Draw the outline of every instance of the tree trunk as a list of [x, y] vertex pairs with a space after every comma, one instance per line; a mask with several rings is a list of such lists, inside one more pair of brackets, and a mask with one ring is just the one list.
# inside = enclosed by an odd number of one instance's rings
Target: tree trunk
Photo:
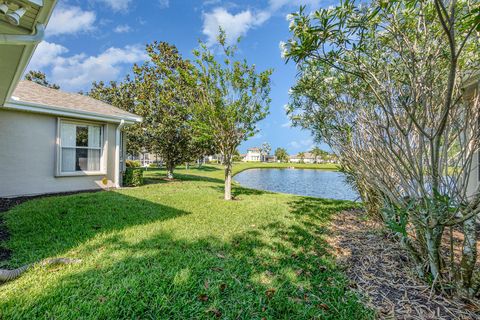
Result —
[[231, 188], [232, 182], [232, 165], [231, 161], [226, 161], [225, 166], [225, 188], [224, 199], [227, 200], [231, 200], [232, 198]]
[[427, 227], [425, 231], [426, 249], [427, 249], [430, 272], [434, 279], [440, 279], [442, 276], [441, 271], [442, 265], [442, 261], [440, 255], [440, 248], [441, 240], [443, 233], [443, 226], [438, 226], [433, 228]]
[[468, 290], [472, 288], [472, 278], [475, 265], [477, 257], [476, 236], [476, 216], [475, 216], [463, 222], [464, 241], [463, 246], [462, 253], [461, 270], [461, 274], [464, 288]]
[[174, 167], [176, 166], [169, 164], [167, 164], [167, 179], [172, 180], [174, 177], [173, 173], [174, 171]]

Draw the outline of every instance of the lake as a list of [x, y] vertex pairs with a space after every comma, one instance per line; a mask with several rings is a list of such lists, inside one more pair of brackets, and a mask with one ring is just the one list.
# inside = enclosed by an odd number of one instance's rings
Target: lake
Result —
[[323, 198], [327, 198], [343, 200], [358, 200], [358, 194], [345, 181], [344, 174], [334, 171], [307, 169], [250, 169], [237, 174], [234, 178], [239, 184], [245, 187], [262, 190]]

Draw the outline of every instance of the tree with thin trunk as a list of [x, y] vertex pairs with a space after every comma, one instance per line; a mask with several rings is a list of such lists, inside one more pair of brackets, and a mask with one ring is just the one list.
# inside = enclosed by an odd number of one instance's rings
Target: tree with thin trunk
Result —
[[254, 135], [258, 132], [257, 123], [266, 117], [270, 102], [270, 78], [273, 70], [257, 72], [255, 65], [249, 65], [245, 60], [235, 59], [236, 47], [227, 45], [225, 32], [221, 29], [217, 40], [223, 55], [218, 59], [205, 43], [201, 43], [199, 49], [194, 51], [199, 77], [198, 99], [196, 99], [195, 116], [197, 122], [205, 124], [209, 132], [214, 138], [213, 140], [222, 156], [225, 169], [225, 185], [224, 196], [225, 200], [231, 200], [232, 170], [233, 158], [237, 149], [241, 143]]

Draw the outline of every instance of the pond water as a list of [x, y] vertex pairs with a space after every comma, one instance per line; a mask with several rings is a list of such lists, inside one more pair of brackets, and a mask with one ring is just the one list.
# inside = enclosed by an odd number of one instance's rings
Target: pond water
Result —
[[239, 184], [245, 187], [262, 190], [308, 196], [344, 200], [358, 200], [358, 194], [345, 181], [344, 176], [341, 172], [332, 171], [309, 169], [250, 169], [237, 174], [234, 178]]

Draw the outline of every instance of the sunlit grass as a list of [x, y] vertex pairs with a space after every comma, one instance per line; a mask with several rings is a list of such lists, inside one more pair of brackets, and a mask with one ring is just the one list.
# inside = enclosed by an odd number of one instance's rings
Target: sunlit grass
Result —
[[324, 238], [329, 218], [337, 211], [350, 208], [354, 205], [348, 202], [324, 200], [235, 188], [236, 200], [231, 202], [222, 201], [222, 171], [215, 166], [179, 171], [178, 181], [163, 181], [162, 171], [149, 172], [146, 186], [124, 190], [39, 199], [17, 206], [5, 215], [12, 237], [5, 245], [15, 253], [7, 266], [14, 267], [49, 257], [73, 257], [82, 259], [82, 264], [33, 269], [17, 280], [0, 286], [0, 319], [114, 319], [121, 318], [164, 319], [168, 318], [185, 319], [197, 318], [254, 319], [365, 319], [373, 316], [349, 289], [347, 281], [335, 265]]

